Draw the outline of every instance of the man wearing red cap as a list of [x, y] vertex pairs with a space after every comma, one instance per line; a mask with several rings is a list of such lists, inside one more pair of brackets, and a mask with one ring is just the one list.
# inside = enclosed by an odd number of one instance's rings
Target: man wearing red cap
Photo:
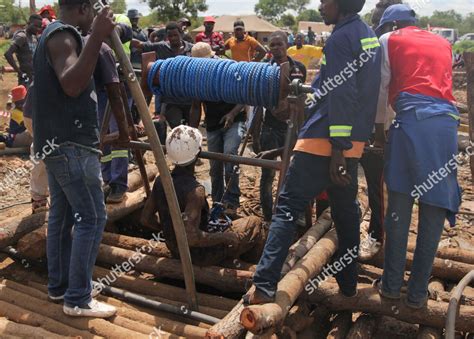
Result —
[[211, 47], [213, 51], [218, 53], [223, 52], [224, 46], [224, 41], [223, 37], [219, 32], [213, 32], [216, 20], [213, 16], [207, 16], [204, 21], [205, 31], [198, 33], [195, 39], [195, 43], [202, 42], [208, 43]]
[[7, 147], [29, 147], [32, 142], [32, 137], [25, 127], [24, 122], [23, 111], [23, 107], [25, 100], [27, 91], [25, 86], [21, 85], [20, 86], [14, 87], [11, 92], [13, 102], [15, 106], [12, 112], [7, 136], [0, 136], [0, 141], [5, 143]]

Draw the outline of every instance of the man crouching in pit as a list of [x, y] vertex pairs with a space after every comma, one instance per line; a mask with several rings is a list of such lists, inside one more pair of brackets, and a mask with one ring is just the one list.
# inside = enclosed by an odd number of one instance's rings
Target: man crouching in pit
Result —
[[[252, 216], [232, 221], [232, 225], [222, 232], [212, 232], [212, 228], [209, 223], [210, 219], [210, 212], [204, 187], [195, 179], [195, 164], [198, 155], [201, 150], [202, 136], [199, 130], [188, 126], [181, 125], [173, 129], [166, 141], [167, 157], [176, 166], [171, 173], [184, 223], [193, 264], [202, 266], [215, 265], [225, 259], [234, 258], [240, 258], [245, 261], [256, 262], [261, 255], [266, 239], [266, 234], [260, 218]], [[160, 176], [155, 181], [151, 195], [145, 205], [141, 219], [142, 224], [153, 229], [163, 229], [166, 245], [174, 257], [179, 258], [178, 248], [168, 205]], [[160, 223], [155, 214], [158, 210]]]

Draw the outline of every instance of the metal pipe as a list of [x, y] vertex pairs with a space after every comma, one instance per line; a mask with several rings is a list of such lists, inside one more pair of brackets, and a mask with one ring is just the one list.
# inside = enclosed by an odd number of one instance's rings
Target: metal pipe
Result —
[[[151, 145], [152, 151], [159, 171], [170, 212], [173, 227], [177, 242], [179, 254], [182, 265], [185, 284], [190, 309], [197, 310], [198, 305], [194, 275], [189, 247], [180, 208], [172, 179], [159, 139], [149, 112], [148, 106], [128, 56], [125, 52], [117, 32], [115, 30], [111, 33], [109, 42], [123, 71], [124, 76], [141, 118]], [[104, 6], [100, 0], [90, 0], [92, 7], [97, 11], [101, 10]]]
[[[211, 152], [205, 151], [201, 151], [198, 157], [203, 159], [214, 160], [232, 163], [253, 166], [271, 169], [280, 170], [281, 166], [281, 161], [252, 158], [220, 153]], [[130, 141], [130, 147], [145, 150], [151, 150], [151, 147], [149, 143], [137, 141]]]
[[445, 339], [455, 339], [455, 323], [459, 308], [459, 303], [462, 296], [462, 293], [466, 286], [474, 280], [474, 270], [472, 270], [462, 279], [454, 289], [451, 294], [451, 296], [447, 313], [446, 323], [445, 324], [446, 332]]
[[220, 319], [198, 312], [187, 309], [184, 305], [180, 307], [164, 303], [149, 299], [141, 295], [134, 293], [121, 289], [101, 284], [102, 291], [106, 292], [108, 294], [133, 303], [159, 311], [161, 311], [178, 315], [191, 319], [213, 325], [220, 321]]

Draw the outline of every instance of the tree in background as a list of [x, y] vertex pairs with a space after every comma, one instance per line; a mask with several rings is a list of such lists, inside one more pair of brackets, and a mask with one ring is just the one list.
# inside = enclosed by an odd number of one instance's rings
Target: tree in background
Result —
[[124, 0], [113, 0], [112, 2], [111, 0], [110, 6], [113, 12], [117, 14], [121, 14], [125, 13], [127, 8], [126, 1]]
[[22, 8], [16, 5], [14, 0], [0, 0], [0, 23], [17, 24], [25, 24], [29, 15], [29, 8]]
[[280, 19], [283, 14], [288, 8], [288, 2], [285, 0], [259, 0], [259, 2], [255, 5], [254, 9], [257, 14], [263, 16], [265, 19], [276, 23]]
[[319, 12], [317, 10], [311, 9], [305, 9], [307, 10], [303, 10], [298, 16], [297, 19], [298, 23], [300, 21], [306, 21], [321, 22], [323, 21], [321, 16]]
[[199, 12], [205, 12], [208, 8], [205, 0], [148, 0], [149, 7], [155, 11], [158, 21], [164, 22], [173, 21], [177, 20], [182, 17], [186, 17], [197, 18]]
[[278, 23], [278, 25], [282, 27], [286, 27], [293, 28], [296, 24], [296, 18], [291, 14], [287, 13], [282, 15]]
[[310, 3], [310, 0], [290, 0], [288, 3], [288, 8], [293, 10], [297, 12], [299, 14], [306, 10], [306, 6]]

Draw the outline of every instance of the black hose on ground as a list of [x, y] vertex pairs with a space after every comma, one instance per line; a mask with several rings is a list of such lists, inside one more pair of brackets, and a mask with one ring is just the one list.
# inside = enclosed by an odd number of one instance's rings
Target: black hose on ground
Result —
[[209, 324], [213, 325], [220, 321], [220, 319], [199, 312], [193, 311], [188, 309], [186, 305], [180, 307], [163, 303], [153, 300], [151, 300], [141, 295], [137, 294], [121, 289], [101, 284], [102, 291], [112, 296], [117, 297], [123, 300], [127, 301], [132, 302], [139, 305], [157, 310], [166, 312], [178, 315], [195, 320]]

